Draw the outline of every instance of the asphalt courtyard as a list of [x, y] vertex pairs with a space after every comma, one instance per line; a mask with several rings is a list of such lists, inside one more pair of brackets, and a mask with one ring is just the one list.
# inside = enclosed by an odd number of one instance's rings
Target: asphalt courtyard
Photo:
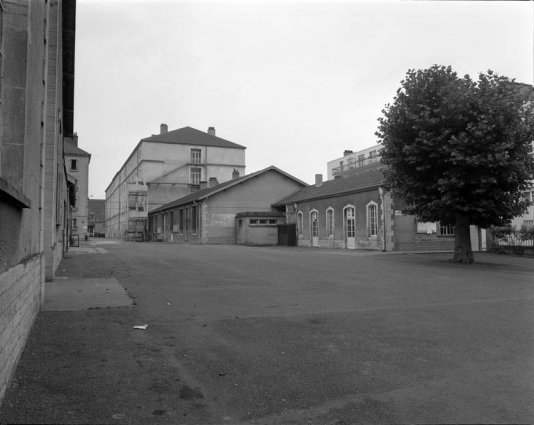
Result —
[[[449, 263], [450, 254], [396, 254], [298, 248], [178, 245], [159, 243], [121, 243], [96, 239], [77, 254], [71, 253], [61, 262], [57, 283], [71, 292], [62, 298], [60, 286], [48, 292], [44, 310], [40, 312], [0, 412], [1, 423], [230, 424], [325, 424], [332, 425], [390, 423], [534, 423], [534, 259], [476, 253], [476, 264], [466, 266]], [[74, 298], [92, 299], [87, 305]], [[144, 330], [133, 326], [148, 325]]]

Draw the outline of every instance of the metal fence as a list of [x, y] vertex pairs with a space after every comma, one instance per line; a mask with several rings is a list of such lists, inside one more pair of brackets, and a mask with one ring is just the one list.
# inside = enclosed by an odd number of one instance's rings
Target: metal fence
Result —
[[524, 227], [519, 229], [512, 227], [496, 227], [493, 231], [493, 245], [511, 247], [534, 247], [534, 227]]

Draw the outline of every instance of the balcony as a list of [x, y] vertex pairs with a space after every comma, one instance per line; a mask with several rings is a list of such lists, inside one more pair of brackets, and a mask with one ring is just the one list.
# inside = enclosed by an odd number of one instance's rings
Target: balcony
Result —
[[363, 167], [370, 166], [368, 165], [379, 163], [381, 159], [379, 155], [375, 156], [357, 160], [332, 169], [332, 175], [335, 176], [346, 172], [352, 170]]

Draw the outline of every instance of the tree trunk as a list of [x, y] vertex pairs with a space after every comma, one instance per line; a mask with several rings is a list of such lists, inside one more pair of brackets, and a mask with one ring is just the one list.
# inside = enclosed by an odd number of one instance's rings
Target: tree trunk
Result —
[[466, 264], [470, 264], [474, 262], [474, 255], [471, 247], [470, 230], [470, 223], [469, 216], [462, 214], [457, 214], [455, 222], [455, 243], [454, 256], [451, 262]]

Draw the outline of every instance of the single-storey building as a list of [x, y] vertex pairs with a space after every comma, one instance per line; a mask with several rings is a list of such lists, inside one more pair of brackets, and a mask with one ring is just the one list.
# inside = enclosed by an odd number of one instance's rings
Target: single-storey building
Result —
[[148, 234], [151, 240], [179, 243], [184, 242], [207, 244], [234, 244], [238, 242], [245, 244], [278, 244], [273, 235], [277, 232], [277, 225], [285, 223], [285, 216], [272, 207], [273, 203], [307, 186], [307, 184], [275, 167], [271, 166], [263, 170], [227, 181], [219, 184], [215, 179], [201, 183], [201, 190], [164, 205], [149, 212]]
[[392, 251], [437, 250], [452, 250], [454, 246], [454, 228], [433, 223], [418, 223], [416, 217], [402, 214], [402, 202], [394, 196], [384, 182], [381, 167], [378, 163], [376, 167], [344, 175], [329, 181], [322, 182], [322, 175], [316, 175], [316, 183], [288, 196], [272, 206], [286, 214], [286, 224], [296, 224], [297, 246], [330, 248]]

